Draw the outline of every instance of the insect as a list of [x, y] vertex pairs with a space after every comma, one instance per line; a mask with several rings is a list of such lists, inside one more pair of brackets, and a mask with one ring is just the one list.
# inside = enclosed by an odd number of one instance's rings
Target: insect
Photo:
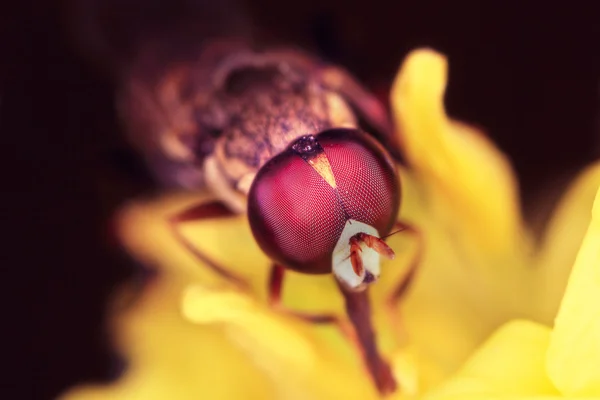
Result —
[[[411, 226], [396, 221], [401, 197], [401, 188], [393, 158], [399, 147], [386, 111], [376, 98], [345, 70], [296, 49], [282, 48], [259, 48], [237, 39], [205, 40], [182, 51], [174, 42], [142, 48], [121, 72], [118, 105], [127, 136], [162, 186], [211, 191], [220, 201], [200, 204], [171, 216], [167, 223], [180, 243], [216, 273], [242, 287], [246, 285], [244, 279], [215, 262], [193, 246], [179, 230], [181, 223], [242, 213], [247, 214], [254, 237], [261, 248], [273, 261], [267, 288], [271, 306], [313, 323], [336, 323], [362, 354], [367, 370], [381, 394], [396, 390], [397, 385], [389, 366], [377, 349], [375, 334], [371, 324], [367, 288], [380, 277], [380, 258], [394, 258], [394, 252], [383, 239], [394, 229], [412, 233], [421, 242], [419, 231]], [[280, 299], [286, 269], [308, 274], [333, 274], [345, 300], [347, 316], [305, 314], [286, 309]], [[406, 276], [390, 293], [388, 303], [393, 308], [408, 286], [419, 259], [419, 250]]]

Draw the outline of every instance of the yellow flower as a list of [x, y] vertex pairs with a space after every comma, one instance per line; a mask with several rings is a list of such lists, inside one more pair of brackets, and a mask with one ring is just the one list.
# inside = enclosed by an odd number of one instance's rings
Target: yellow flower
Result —
[[[405, 274], [415, 250], [415, 239], [398, 233], [387, 241], [399, 257], [382, 265], [382, 278], [370, 291], [379, 348], [390, 363], [401, 388], [393, 397], [420, 395], [438, 398], [492, 397], [497, 395], [590, 395], [598, 386], [598, 376], [589, 362], [600, 361], [592, 334], [600, 332], [583, 300], [594, 303], [598, 314], [598, 272], [577, 275], [599, 251], [598, 228], [590, 229], [554, 331], [550, 332], [572, 264], [583, 237], [594, 195], [600, 183], [600, 167], [591, 167], [576, 181], [561, 202], [544, 237], [536, 240], [522, 223], [515, 180], [505, 157], [479, 132], [446, 116], [442, 102], [446, 83], [446, 60], [431, 50], [419, 50], [408, 55], [394, 84], [391, 99], [403, 152], [410, 166], [400, 168], [404, 196], [400, 216], [422, 230], [426, 246], [418, 274], [407, 297], [401, 301], [399, 317], [391, 319], [384, 301], [394, 283]], [[132, 202], [120, 215], [120, 236], [127, 250], [144, 265], [157, 269], [159, 274], [132, 303], [114, 311], [115, 343], [129, 361], [126, 373], [112, 385], [76, 387], [64, 395], [65, 399], [299, 398], [318, 399], [341, 398], [374, 399], [379, 397], [354, 346], [334, 327], [313, 325], [267, 307], [266, 282], [270, 263], [254, 242], [245, 216], [184, 224], [184, 235], [214, 260], [243, 276], [251, 285], [242, 291], [201, 264], [174, 239], [165, 222], [168, 217], [194, 203], [210, 200], [207, 195], [179, 194]], [[343, 300], [331, 276], [307, 276], [291, 272], [285, 282], [283, 301], [291, 309], [313, 312], [343, 313]], [[497, 328], [514, 319], [525, 319], [532, 322], [512, 322], [487, 339]], [[570, 295], [577, 284], [586, 294]], [[396, 319], [402, 322], [399, 328], [391, 323]], [[572, 371], [589, 371], [581, 376]], [[472, 355], [487, 338], [486, 344]]]

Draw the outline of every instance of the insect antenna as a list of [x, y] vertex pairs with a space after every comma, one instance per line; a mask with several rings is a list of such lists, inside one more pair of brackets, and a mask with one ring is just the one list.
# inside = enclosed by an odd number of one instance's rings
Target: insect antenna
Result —
[[379, 238], [383, 240], [386, 239], [390, 237], [407, 229], [407, 227], [402, 227], [402, 228], [388, 234]]

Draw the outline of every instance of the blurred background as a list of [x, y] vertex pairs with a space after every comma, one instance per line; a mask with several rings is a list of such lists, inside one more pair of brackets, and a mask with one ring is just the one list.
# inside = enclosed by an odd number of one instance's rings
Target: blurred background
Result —
[[[133, 276], [133, 268], [118, 252], [110, 239], [110, 216], [126, 199], [149, 192], [150, 186], [144, 171], [127, 150], [114, 109], [116, 59], [124, 60], [149, 33], [200, 17], [208, 1], [72, 0], [3, 2], [0, 13], [0, 130], [4, 145], [2, 170], [4, 178], [2, 222], [8, 224], [4, 266], [5, 311], [4, 335], [16, 335], [19, 340], [6, 337], [8, 364], [14, 374], [2, 386], [16, 393], [8, 398], [52, 398], [68, 387], [84, 381], [106, 381], [119, 371], [105, 333], [105, 312], [110, 293], [117, 285]], [[234, 24], [212, 24], [232, 32], [245, 20], [260, 40], [276, 39], [308, 48], [347, 68], [383, 97], [406, 52], [420, 46], [430, 46], [446, 54], [450, 62], [450, 80], [446, 104], [451, 116], [481, 126], [512, 160], [520, 180], [525, 209], [533, 225], [540, 227], [552, 201], [539, 202], [540, 193], [557, 193], [577, 170], [599, 156], [600, 66], [600, 27], [595, 10], [569, 2], [554, 6], [544, 2], [438, 2], [301, 0], [247, 0], [245, 11], [237, 4], [228, 5], [230, 13], [244, 17]], [[106, 36], [105, 48], [93, 36], [98, 26]]]

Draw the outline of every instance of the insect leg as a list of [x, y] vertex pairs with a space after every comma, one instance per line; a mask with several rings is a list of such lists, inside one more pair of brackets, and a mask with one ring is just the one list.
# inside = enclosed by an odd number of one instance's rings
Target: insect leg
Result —
[[423, 236], [420, 230], [410, 224], [399, 221], [394, 224], [394, 229], [414, 236], [417, 241], [417, 248], [408, 266], [407, 271], [403, 277], [398, 281], [387, 298], [387, 307], [388, 307], [392, 324], [399, 333], [403, 332], [401, 329], [399, 303], [409, 289], [412, 282], [418, 270], [418, 267], [421, 261], [424, 248], [424, 241]]
[[196, 247], [184, 236], [179, 228], [180, 224], [187, 222], [218, 218], [224, 218], [236, 216], [221, 203], [216, 201], [212, 202], [198, 204], [184, 210], [174, 215], [168, 219], [168, 223], [173, 235], [182, 246], [201, 262], [206, 265], [217, 274], [223, 278], [233, 283], [241, 289], [248, 289], [250, 284], [242, 277], [228, 270], [213, 260]]
[[320, 324], [330, 323], [337, 325], [344, 336], [354, 343], [358, 345], [358, 341], [354, 330], [352, 326], [348, 321], [333, 314], [316, 314], [292, 310], [288, 308], [283, 304], [281, 296], [282, 294], [284, 277], [285, 273], [285, 268], [277, 264], [272, 264], [268, 282], [268, 301], [270, 306], [274, 309], [284, 313], [308, 322]]

